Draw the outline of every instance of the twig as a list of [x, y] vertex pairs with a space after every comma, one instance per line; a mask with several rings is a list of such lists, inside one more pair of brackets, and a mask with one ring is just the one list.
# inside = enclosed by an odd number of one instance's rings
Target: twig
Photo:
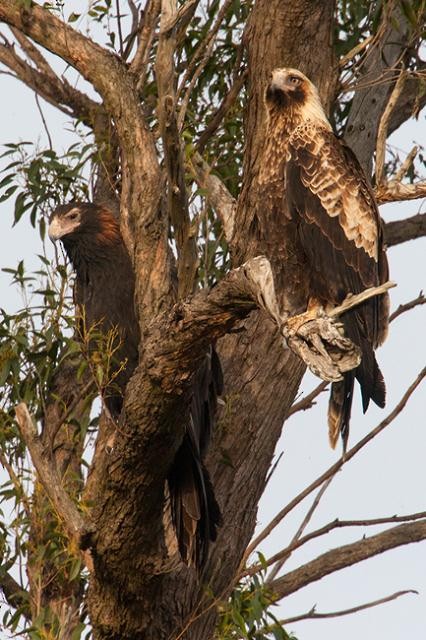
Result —
[[[382, 524], [397, 523], [401, 523], [419, 520], [426, 518], [426, 512], [421, 512], [414, 514], [410, 514], [406, 516], [392, 516], [380, 518], [360, 520], [342, 520], [336, 519], [298, 539], [293, 539], [289, 545], [285, 549], [281, 550], [266, 560], [266, 566], [270, 566], [284, 559], [284, 561], [290, 556], [292, 552], [304, 545], [312, 540], [327, 534], [332, 531], [340, 528], [378, 526]], [[259, 564], [254, 565], [247, 570], [246, 575], [252, 575], [262, 570], [265, 566], [265, 562], [263, 565]]]
[[368, 46], [377, 35], [372, 34], [359, 43], [354, 47], [346, 54], [340, 58], [339, 63], [339, 67], [342, 68], [351, 60]]
[[244, 562], [259, 545], [293, 509], [317, 488], [323, 484], [327, 479], [333, 476], [350, 460], [373, 439], [395, 420], [404, 408], [412, 394], [426, 376], [426, 366], [419, 374], [404, 394], [399, 402], [383, 421], [348, 451], [334, 464], [309, 485], [284, 507], [249, 545], [244, 555]]
[[[306, 613], [279, 621], [279, 625], [284, 626], [296, 622], [309, 619], [323, 619], [339, 617], [352, 614], [367, 609], [386, 603], [408, 594], [414, 594], [418, 595], [418, 591], [410, 589], [397, 592], [385, 597], [347, 609], [328, 613], [317, 613], [314, 608], [310, 611]], [[272, 631], [272, 627], [267, 629]]]
[[231, 108], [243, 86], [248, 74], [248, 70], [246, 69], [236, 78], [228, 92], [223, 99], [222, 102], [211, 119], [205, 130], [202, 132], [196, 145], [196, 150], [201, 154], [207, 142], [216, 131], [220, 125], [223, 119], [229, 110]]
[[32, 510], [31, 509], [28, 498], [21, 483], [12, 466], [7, 459], [3, 451], [0, 449], [0, 461], [1, 465], [5, 468], [8, 473], [9, 477], [17, 492], [24, 507], [24, 510], [28, 518]]
[[179, 98], [185, 85], [192, 73], [194, 73], [189, 83], [181, 102], [181, 106], [178, 118], [179, 131], [182, 128], [189, 100], [196, 82], [204, 69], [211, 55], [215, 38], [228, 9], [234, 0], [225, 0], [223, 5], [218, 13], [214, 24], [212, 28], [205, 38], [204, 38], [195, 52], [189, 64], [177, 93], [177, 98]]
[[386, 148], [386, 143], [389, 119], [402, 92], [406, 78], [406, 74], [405, 70], [401, 70], [388, 102], [381, 118], [378, 130], [376, 148], [376, 167], [375, 171], [376, 183], [379, 187], [385, 182], [384, 173], [384, 168]]
[[62, 486], [61, 481], [53, 461], [47, 454], [43, 447], [25, 403], [21, 403], [15, 408], [16, 418], [23, 438], [27, 446], [40, 481], [43, 486], [63, 524], [64, 528], [71, 539], [80, 547], [83, 539], [90, 533], [88, 525]]
[[92, 378], [83, 388], [80, 392], [72, 402], [49, 431], [50, 443], [51, 448], [53, 448], [54, 442], [59, 431], [61, 427], [68, 419], [74, 410], [85, 395], [89, 392], [91, 388], [94, 384], [94, 380]]
[[269, 585], [273, 594], [273, 598], [275, 602], [324, 577], [338, 571], [395, 548], [405, 545], [426, 540], [426, 519], [402, 524], [367, 538], [363, 538], [355, 542], [334, 548], [281, 577], [274, 581]]
[[[307, 512], [303, 520], [291, 542], [288, 548], [288, 552], [281, 557], [271, 571], [267, 579], [267, 583], [271, 582], [275, 578], [282, 567], [291, 555], [292, 551], [291, 546], [297, 543], [300, 539], [304, 531], [311, 520], [313, 515], [317, 508], [322, 498], [335, 476], [331, 476], [322, 486], [318, 492], [311, 506]], [[274, 564], [271, 561], [270, 564]]]
[[389, 316], [389, 322], [391, 322], [404, 313], [416, 307], [421, 305], [426, 304], [426, 298], [421, 290], [418, 297], [404, 304], [400, 304], [396, 310]]
[[50, 150], [54, 149], [53, 148], [53, 144], [49, 129], [41, 107], [38, 95], [36, 91], [34, 95], [36, 103], [42, 122], [44, 128], [47, 136]]
[[414, 161], [418, 151], [418, 147], [414, 146], [408, 154], [398, 170], [395, 175], [395, 181], [400, 182], [405, 177]]
[[120, 0], [115, 0], [116, 12], [117, 27], [119, 38], [120, 55], [123, 59], [123, 50], [124, 52], [123, 43], [123, 36], [122, 32], [121, 19]]
[[300, 411], [304, 411], [309, 409], [315, 404], [315, 400], [322, 392], [328, 388], [329, 383], [323, 380], [318, 386], [314, 388], [311, 392], [302, 399], [292, 405], [287, 415], [287, 419], [292, 415]]

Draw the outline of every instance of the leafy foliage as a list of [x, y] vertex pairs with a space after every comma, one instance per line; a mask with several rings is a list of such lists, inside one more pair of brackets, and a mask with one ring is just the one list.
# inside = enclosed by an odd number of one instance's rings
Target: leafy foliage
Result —
[[[221, 640], [296, 640], [292, 634], [288, 634], [271, 611], [274, 605], [273, 595], [265, 582], [266, 568], [249, 579], [241, 581], [233, 591], [227, 603], [219, 607], [220, 616], [217, 631], [217, 637]], [[264, 558], [259, 554], [260, 560], [264, 563]]]

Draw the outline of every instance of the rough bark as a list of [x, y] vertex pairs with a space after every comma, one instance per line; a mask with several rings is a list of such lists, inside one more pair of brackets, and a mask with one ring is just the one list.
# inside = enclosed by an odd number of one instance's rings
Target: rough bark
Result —
[[[90, 542], [94, 564], [88, 603], [95, 638], [132, 640], [183, 637], [192, 640], [211, 638], [217, 614], [211, 597], [223, 599], [234, 585], [241, 559], [255, 527], [257, 504], [265, 486], [267, 472], [285, 418], [297, 392], [305, 366], [283, 345], [276, 324], [262, 311], [253, 312], [238, 332], [218, 341], [225, 377], [225, 404], [208, 462], [224, 521], [201, 580], [179, 562], [164, 512], [164, 479], [183, 432], [190, 379], [207, 343], [232, 329], [254, 306], [252, 298], [243, 296], [236, 312], [234, 294], [230, 311], [221, 308], [216, 316], [201, 305], [192, 309], [197, 319], [184, 334], [188, 308], [174, 304], [170, 255], [167, 242], [167, 209], [162, 193], [164, 183], [152, 135], [145, 122], [138, 94], [138, 80], [118, 58], [91, 42], [36, 5], [26, 10], [18, 0], [4, 0], [0, 5], [0, 19], [17, 28], [73, 65], [100, 92], [106, 111], [113, 119], [123, 156], [121, 214], [123, 235], [136, 267], [138, 307], [144, 339], [140, 365], [128, 388], [123, 418], [118, 425], [106, 425], [99, 440], [85, 495], [94, 503], [91, 515], [95, 530]], [[250, 93], [246, 122], [246, 148], [243, 186], [233, 221], [234, 205], [216, 182], [215, 189], [225, 204], [235, 266], [264, 253], [273, 264], [280, 300], [291, 313], [299, 311], [306, 291], [302, 265], [291, 262], [293, 229], [263, 212], [256, 180], [261, 156], [264, 127], [263, 93], [270, 71], [277, 66], [298, 66], [318, 85], [324, 102], [329, 107], [335, 94], [337, 75], [332, 46], [334, 0], [256, 0], [244, 38], [249, 60], [248, 82]], [[168, 156], [169, 179], [183, 185], [181, 158], [175, 175], [172, 156]], [[177, 222], [187, 202], [169, 202], [169, 209], [177, 208]], [[173, 123], [170, 148], [176, 144], [177, 134]], [[169, 97], [166, 85], [162, 95], [164, 109]], [[201, 160], [198, 167], [206, 178], [206, 169]], [[163, 122], [163, 136], [169, 135]], [[188, 233], [187, 219], [183, 235]]]

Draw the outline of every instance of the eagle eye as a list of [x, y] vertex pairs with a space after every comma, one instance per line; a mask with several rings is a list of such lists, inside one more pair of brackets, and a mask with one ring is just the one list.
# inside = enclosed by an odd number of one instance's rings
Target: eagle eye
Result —
[[78, 213], [76, 212], [70, 212], [67, 216], [68, 219], [71, 220], [76, 220], [78, 217]]
[[293, 76], [289, 76], [289, 82], [294, 85], [296, 86], [300, 83], [301, 79], [299, 77], [292, 75]]

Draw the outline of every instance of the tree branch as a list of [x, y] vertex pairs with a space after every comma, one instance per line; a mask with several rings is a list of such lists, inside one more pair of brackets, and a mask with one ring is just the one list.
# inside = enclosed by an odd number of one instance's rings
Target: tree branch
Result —
[[419, 213], [411, 217], [396, 221], [385, 223], [384, 230], [385, 244], [389, 247], [393, 246], [415, 239], [426, 236], [426, 214]]
[[294, 403], [287, 414], [287, 418], [296, 413], [300, 411], [304, 411], [309, 409], [315, 404], [315, 400], [322, 392], [328, 388], [329, 382], [323, 381], [302, 399], [299, 401]]
[[162, 8], [156, 70], [159, 102], [158, 107], [158, 114], [162, 139], [164, 144], [165, 162], [168, 179], [168, 209], [171, 222], [174, 228], [178, 257], [178, 297], [183, 299], [193, 291], [195, 277], [198, 265], [198, 258], [195, 233], [191, 228], [185, 180], [184, 163], [176, 111], [175, 73], [174, 60], [176, 45], [175, 30], [169, 26], [177, 19], [178, 12], [175, 0], [162, 0]]
[[[362, 611], [394, 600], [408, 594], [414, 594], [418, 595], [418, 591], [409, 589], [397, 592], [385, 597], [347, 609], [328, 613], [317, 613], [315, 608], [306, 613], [279, 621], [280, 626], [284, 626], [299, 621], [311, 619], [325, 619], [339, 617], [348, 615]], [[267, 629], [272, 630], [273, 626]]]
[[411, 310], [416, 307], [421, 305], [426, 304], [426, 298], [421, 290], [418, 297], [412, 300], [407, 303], [399, 305], [397, 309], [389, 316], [389, 323], [391, 322], [404, 313]]
[[295, 570], [272, 582], [270, 586], [274, 594], [274, 601], [289, 595], [329, 574], [385, 552], [396, 547], [421, 541], [426, 539], [426, 520], [421, 521], [407, 523], [392, 528], [368, 538], [333, 549], [323, 554]]
[[363, 448], [380, 433], [393, 422], [405, 407], [409, 399], [419, 385], [426, 376], [426, 366], [419, 374], [407, 390], [399, 402], [383, 421], [348, 451], [342, 457], [320, 476], [288, 503], [272, 520], [249, 545], [244, 555], [243, 565], [251, 553], [255, 551], [258, 546], [294, 508], [316, 489], [333, 476]]
[[[59, 516], [68, 535], [80, 548], [85, 545], [85, 540], [90, 533], [90, 527], [62, 487], [61, 480], [50, 458], [43, 447], [25, 403], [21, 403], [15, 408], [17, 422], [24, 440], [27, 446], [40, 480], [56, 511]], [[91, 564], [89, 561], [89, 569]]]
[[223, 227], [226, 240], [230, 245], [234, 234], [235, 213], [236, 207], [236, 201], [221, 180], [212, 173], [212, 169], [199, 153], [194, 153], [189, 162], [189, 167], [195, 179], [201, 188], [206, 191], [206, 196], [217, 215], [220, 219]]

